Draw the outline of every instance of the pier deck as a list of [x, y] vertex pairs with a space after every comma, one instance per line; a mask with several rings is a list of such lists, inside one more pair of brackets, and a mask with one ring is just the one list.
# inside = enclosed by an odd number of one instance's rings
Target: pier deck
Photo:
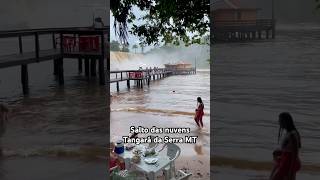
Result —
[[39, 58], [35, 57], [35, 52], [26, 52], [22, 54], [3, 55], [1, 56], [0, 54], [0, 68], [5, 68], [13, 66], [18, 66], [24, 64], [36, 63], [38, 62], [50, 60], [58, 58], [61, 58], [62, 56], [59, 50], [55, 49], [51, 49], [47, 50], [43, 50], [39, 51]]
[[[65, 58], [78, 60], [78, 67], [79, 73], [84, 72], [85, 77], [96, 77], [98, 73], [100, 85], [104, 85], [107, 83], [117, 83], [117, 89], [119, 92], [119, 82], [126, 81], [129, 89], [130, 87], [130, 81], [134, 81], [137, 87], [142, 88], [144, 83], [150, 85], [150, 81], [164, 78], [171, 75], [188, 74], [195, 74], [197, 69], [193, 68], [174, 70], [170, 70], [163, 68], [144, 70], [130, 70], [110, 71], [109, 50], [107, 44], [109, 43], [109, 39], [108, 35], [109, 31], [108, 27], [99, 29], [95, 29], [88, 27], [79, 27], [77, 28], [60, 28], [38, 29], [7, 31], [0, 31], [0, 39], [12, 39], [17, 41], [16, 54], [0, 55], [0, 69], [9, 67], [20, 66], [22, 89], [24, 94], [28, 94], [29, 88], [28, 65], [33, 63], [37, 63], [45, 61], [52, 61], [53, 69], [53, 73], [62, 86], [64, 83], [64, 72], [63, 63]], [[24, 41], [23, 37], [29, 37], [29, 40], [33, 40], [33, 50], [24, 51]], [[43, 49], [41, 39], [43, 36], [47, 36], [47, 44], [51, 44], [51, 48]]]
[[157, 68], [159, 69], [139, 70], [128, 70], [110, 71], [110, 79], [109, 83], [116, 83], [117, 91], [120, 91], [119, 84], [119, 83], [123, 81], [127, 81], [127, 88], [130, 89], [130, 81], [134, 81], [134, 85], [135, 83], [138, 88], [143, 88], [144, 83], [145, 84], [149, 86], [151, 81], [154, 80], [162, 79], [172, 75], [192, 74], [196, 74], [196, 68], [190, 68], [182, 70], [174, 70], [163, 68]]
[[[85, 61], [85, 72], [86, 76], [89, 76], [89, 67], [91, 71], [91, 75], [95, 76], [97, 71], [97, 63], [98, 65], [99, 81], [101, 85], [105, 85], [106, 81], [105, 68], [110, 69], [109, 57], [107, 56], [108, 48], [107, 44], [109, 40], [108, 36], [109, 28], [107, 27], [96, 29], [89, 27], [74, 27], [70, 28], [56, 28], [34, 29], [7, 31], [0, 31], [0, 40], [5, 39], [12, 41], [16, 39], [17, 44], [16, 49], [18, 53], [6, 55], [0, 55], [0, 69], [16, 66], [21, 66], [21, 81], [24, 94], [28, 94], [28, 64], [37, 63], [44, 61], [53, 61], [53, 74], [57, 76], [60, 84], [64, 84], [63, 58], [78, 59], [78, 64], [79, 72], [82, 72], [82, 62]], [[33, 39], [33, 50], [24, 51], [24, 38], [27, 37]], [[44, 36], [52, 38], [50, 40], [46, 39], [45, 45], [51, 44], [51, 48], [44, 49], [42, 44]]]

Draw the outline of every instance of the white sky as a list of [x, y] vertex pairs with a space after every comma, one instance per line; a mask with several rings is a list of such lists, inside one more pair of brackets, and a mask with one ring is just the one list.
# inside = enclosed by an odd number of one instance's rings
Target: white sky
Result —
[[[137, 49], [137, 53], [142, 51], [139, 45], [139, 37], [133, 35], [128, 32], [128, 37], [127, 41], [128, 40], [130, 52], [134, 52], [134, 50], [132, 48], [133, 45], [136, 44], [137, 44], [139, 48]], [[114, 29], [114, 18], [112, 14], [112, 12], [110, 12], [110, 40], [117, 40], [119, 41], [115, 34]], [[143, 14], [144, 13], [137, 8], [135, 7], [134, 6], [133, 11], [137, 18], [141, 17]], [[153, 48], [153, 46], [148, 46], [144, 47], [144, 52], [146, 52]], [[128, 31], [131, 29], [132, 25], [130, 24], [128, 24]], [[137, 22], [139, 21], [135, 21]], [[138, 24], [140, 23], [136, 23]]]

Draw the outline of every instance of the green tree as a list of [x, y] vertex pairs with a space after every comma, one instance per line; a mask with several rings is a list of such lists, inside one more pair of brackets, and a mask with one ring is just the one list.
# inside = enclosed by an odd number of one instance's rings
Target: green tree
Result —
[[110, 50], [113, 51], [120, 51], [120, 43], [117, 41], [114, 40], [110, 42]]
[[[140, 37], [142, 42], [149, 45], [154, 44], [158, 44], [159, 42], [170, 43], [177, 45], [182, 41], [187, 45], [194, 43], [201, 43], [201, 37], [209, 31], [209, 18], [208, 18], [210, 11], [210, 0], [133, 0], [115, 0], [111, 2], [111, 10], [115, 20], [114, 22], [115, 32], [122, 42], [127, 43], [128, 31], [128, 22], [133, 24], [129, 32]], [[142, 11], [147, 13], [140, 18], [137, 18], [132, 9], [135, 5]], [[133, 23], [131, 22], [140, 21], [139, 23]]]
[[122, 48], [122, 52], [130, 52], [129, 47], [126, 45], [125, 44]]
[[140, 43], [141, 51], [142, 55], [144, 53], [144, 49], [145, 45], [142, 43]]
[[138, 47], [135, 43], [132, 47], [133, 50], [134, 48], [135, 52], [136, 54], [136, 49], [138, 49]]

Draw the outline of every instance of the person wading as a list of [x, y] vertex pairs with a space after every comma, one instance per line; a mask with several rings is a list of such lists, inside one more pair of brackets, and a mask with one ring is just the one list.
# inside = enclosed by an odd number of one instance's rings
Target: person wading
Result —
[[[4, 134], [6, 130], [6, 126], [8, 118], [8, 111], [9, 111], [7, 107], [2, 104], [0, 104], [0, 138], [2, 138], [2, 137]], [[3, 154], [2, 153], [2, 150], [1, 139], [0, 140], [0, 158]]]
[[301, 169], [301, 163], [299, 157], [299, 151], [301, 147], [301, 140], [300, 135], [294, 124], [292, 116], [288, 112], [284, 112], [279, 114], [279, 124], [278, 145], [284, 129], [286, 133], [283, 137], [280, 144], [280, 149], [275, 150], [273, 153], [274, 163], [274, 167], [271, 173], [270, 180], [295, 180], [297, 171]]
[[194, 119], [197, 124], [199, 128], [203, 128], [203, 125], [202, 118], [204, 114], [204, 105], [202, 100], [201, 97], [198, 97], [197, 100], [197, 109], [195, 111], [195, 115]]

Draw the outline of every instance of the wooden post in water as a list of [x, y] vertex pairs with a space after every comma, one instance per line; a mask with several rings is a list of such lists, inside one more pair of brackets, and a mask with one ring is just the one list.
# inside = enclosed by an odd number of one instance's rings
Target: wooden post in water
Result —
[[78, 60], [78, 73], [81, 74], [82, 72], [82, 66], [83, 62], [82, 64], [82, 58], [79, 57]]
[[119, 92], [120, 91], [119, 86], [119, 81], [116, 82], [117, 92]]
[[22, 54], [23, 52], [22, 42], [22, 38], [23, 37], [19, 36], [19, 53]]
[[64, 84], [64, 73], [63, 62], [63, 58], [60, 58], [56, 61], [58, 61], [58, 67], [57, 65], [58, 69], [58, 74], [59, 84], [62, 85]]
[[39, 53], [40, 49], [39, 44], [39, 35], [36, 31], [35, 36], [35, 51], [36, 55], [35, 53], [37, 59], [37, 63], [39, 60]]
[[23, 64], [22, 66], [21, 64], [21, 80], [23, 92], [24, 96], [25, 95], [29, 93], [28, 80], [28, 69], [27, 64]]
[[99, 81], [100, 85], [105, 85], [105, 78], [104, 63], [104, 57], [101, 57], [101, 59], [99, 59]]
[[53, 61], [53, 73], [54, 75], [58, 75], [58, 61], [59, 60], [55, 59]]
[[52, 33], [52, 44], [54, 49], [58, 48], [56, 46], [56, 44], [55, 33]]
[[96, 59], [91, 59], [90, 69], [91, 73], [91, 76], [94, 77], [96, 76]]
[[88, 77], [89, 77], [89, 70], [90, 72], [89, 67], [89, 60], [86, 56], [85, 60], [85, 64], [84, 62], [85, 68], [85, 76]]
[[127, 80], [127, 88], [130, 89], [130, 80]]

